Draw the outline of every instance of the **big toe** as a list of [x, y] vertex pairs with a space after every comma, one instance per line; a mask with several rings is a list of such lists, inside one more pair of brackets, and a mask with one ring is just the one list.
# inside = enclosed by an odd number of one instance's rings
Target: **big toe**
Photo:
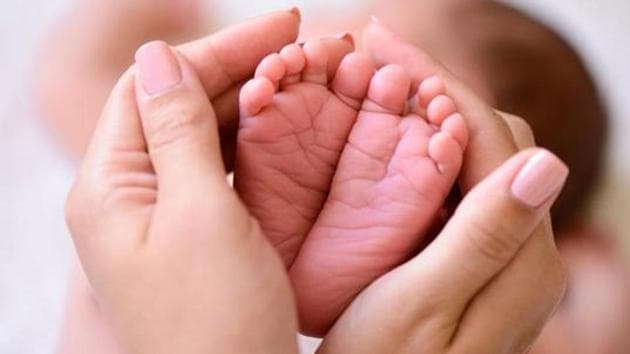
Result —
[[303, 50], [306, 58], [306, 65], [302, 75], [302, 80], [308, 82], [324, 85], [328, 83], [328, 55], [326, 47], [322, 41], [318, 40], [307, 41], [303, 46]]
[[353, 53], [346, 56], [340, 64], [332, 83], [332, 88], [336, 95], [346, 103], [356, 109], [360, 109], [362, 102], [366, 97], [369, 85], [376, 69], [375, 65], [371, 59], [366, 55], [361, 53]]
[[398, 65], [387, 65], [379, 70], [373, 77], [370, 83], [366, 99], [363, 104], [363, 110], [373, 112], [400, 115], [404, 113], [410, 90], [411, 80], [405, 69]]

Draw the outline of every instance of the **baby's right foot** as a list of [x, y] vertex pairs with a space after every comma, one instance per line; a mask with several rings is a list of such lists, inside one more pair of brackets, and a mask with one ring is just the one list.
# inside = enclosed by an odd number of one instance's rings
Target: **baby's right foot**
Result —
[[454, 102], [446, 95], [442, 81], [436, 78], [426, 79], [416, 90], [417, 105], [412, 113], [405, 113], [412, 80], [401, 66], [391, 65], [379, 70], [371, 79], [368, 92], [337, 167], [328, 198], [290, 271], [296, 294], [302, 328], [308, 334], [323, 334], [359, 292], [376, 279], [400, 264], [422, 245], [428, 230], [435, 220], [459, 173], [468, 136], [464, 118], [457, 112]]

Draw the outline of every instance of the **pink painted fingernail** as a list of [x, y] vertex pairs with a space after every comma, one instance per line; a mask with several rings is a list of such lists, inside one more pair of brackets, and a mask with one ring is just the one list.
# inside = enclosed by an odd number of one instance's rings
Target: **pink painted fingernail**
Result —
[[178, 85], [182, 80], [181, 70], [177, 59], [171, 49], [166, 43], [159, 41], [154, 41], [143, 45], [136, 53], [135, 57], [137, 68], [137, 76], [141, 83], [145, 91], [149, 95], [155, 95], [168, 90]]
[[542, 150], [529, 159], [513, 181], [511, 188], [512, 193], [516, 199], [533, 208], [537, 208], [541, 206], [562, 189], [569, 173], [569, 169], [561, 160], [549, 151]]

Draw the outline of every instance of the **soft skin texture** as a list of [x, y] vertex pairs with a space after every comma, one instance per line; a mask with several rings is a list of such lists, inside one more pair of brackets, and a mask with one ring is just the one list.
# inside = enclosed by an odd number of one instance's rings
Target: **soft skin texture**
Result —
[[[199, 74], [199, 79], [212, 103], [221, 133], [223, 159], [229, 167], [233, 160], [234, 139], [236, 135], [238, 105], [238, 93], [243, 81], [252, 76], [260, 60], [268, 54], [279, 50], [284, 46], [294, 41], [297, 36], [300, 15], [296, 8], [260, 16], [200, 39], [182, 45], [177, 48]], [[101, 342], [106, 338], [114, 338], [111, 332], [111, 325], [103, 315], [103, 311], [98, 305], [91, 285], [87, 282], [82, 269], [78, 266], [74, 278], [73, 293], [67, 309], [58, 351], [64, 353], [82, 353], [88, 348], [109, 353], [106, 346], [96, 346], [93, 344]], [[352, 43], [336, 38], [327, 38], [322, 41], [328, 53], [328, 58], [333, 65], [338, 65], [342, 58], [353, 49]], [[269, 33], [264, 41], [252, 40], [260, 33]], [[80, 330], [85, 327], [88, 322], [90, 331]], [[247, 48], [246, 52], [240, 53], [241, 48]], [[111, 343], [110, 347], [116, 348], [116, 344]], [[239, 55], [232, 55], [238, 51]], [[82, 299], [77, 301], [71, 299]]]
[[[108, 102], [67, 203], [68, 222], [81, 262], [120, 343], [130, 353], [240, 353], [294, 353], [297, 349], [295, 334], [297, 323], [290, 286], [279, 258], [225, 179], [225, 172], [221, 158], [216, 116], [193, 67], [162, 42], [152, 42], [139, 49], [136, 76], [132, 69], [119, 81]], [[259, 329], [247, 331], [254, 322]]]
[[[393, 65], [376, 70], [369, 57], [354, 52], [343, 59], [330, 85], [326, 76], [328, 58], [320, 40], [310, 40], [302, 46], [291, 45], [263, 60], [257, 69], [256, 77], [245, 85], [241, 93], [241, 125], [238, 138], [235, 184], [240, 195], [288, 266], [298, 303], [302, 332], [311, 335], [323, 335], [357, 294], [372, 281], [406, 259], [411, 252], [419, 247], [438, 213], [458, 174], [467, 137], [464, 119], [456, 110], [454, 102], [444, 94], [444, 85], [438, 78], [432, 78], [412, 89], [409, 76], [401, 66]], [[409, 92], [415, 92], [411, 108], [408, 103]]]
[[[236, 96], [240, 81], [253, 74], [257, 64], [267, 54], [278, 49], [296, 39], [300, 13], [294, 10], [274, 13], [256, 18], [199, 40], [183, 45], [180, 50], [199, 74], [199, 78], [205, 89], [204, 99], [198, 98], [204, 104], [205, 97], [212, 99], [218, 122], [235, 122]], [[85, 282], [83, 276], [78, 275], [76, 284], [77, 293], [75, 297], [86, 301], [73, 301], [70, 305], [63, 333], [75, 333], [70, 336], [63, 336], [60, 345], [60, 353], [82, 353], [87, 348], [94, 349], [94, 343], [99, 343], [105, 338], [112, 338], [111, 327], [95, 301], [91, 286]], [[93, 220], [94, 216], [85, 219], [78, 211], [87, 211], [90, 205], [94, 206], [93, 213], [101, 210], [94, 199], [95, 195], [103, 195], [108, 191], [102, 189], [110, 185], [103, 182], [101, 176], [91, 176], [96, 179], [88, 180], [85, 174], [79, 180], [83, 184], [77, 184], [69, 201], [69, 221], [75, 224], [77, 220]], [[128, 73], [119, 85], [118, 91], [119, 95], [110, 100], [110, 121], [114, 123], [110, 125], [101, 122], [101, 131], [107, 127], [118, 128], [120, 133], [125, 127], [117, 127], [117, 123], [125, 123], [130, 116], [138, 119], [133, 90], [133, 75]], [[97, 155], [104, 158], [111, 152], [95, 139], [92, 156]], [[342, 50], [336, 57], [341, 58], [347, 50], [344, 43], [339, 45], [334, 41], [329, 41], [329, 47], [334, 53], [338, 48]], [[251, 41], [256, 34], [262, 32], [271, 33], [264, 41]], [[241, 54], [236, 61], [232, 51], [246, 46], [249, 50]], [[119, 140], [123, 142], [130, 136], [126, 135], [105, 140]], [[92, 323], [92, 331], [81, 331], [85, 327], [84, 323]], [[92, 175], [103, 170], [94, 165]], [[136, 136], [132, 136], [137, 142], [139, 130], [135, 130]], [[111, 111], [114, 107], [119, 109], [115, 114]], [[105, 346], [98, 346], [98, 350], [105, 350]], [[231, 134], [224, 134], [228, 140]], [[126, 106], [121, 105], [121, 101], [126, 102]], [[174, 281], [170, 284], [176, 284], [180, 281]], [[103, 117], [102, 122], [109, 121]], [[91, 171], [86, 167], [83, 171]], [[147, 158], [143, 160], [146, 165]]]
[[[396, 65], [382, 67], [372, 78], [368, 92], [338, 164], [328, 197], [290, 272], [291, 278], [297, 297], [302, 329], [309, 333], [324, 334], [343, 310], [365, 286], [403, 261], [426, 242], [426, 237], [455, 181], [460, 168], [467, 138], [467, 133], [463, 117], [456, 113], [453, 105], [438, 98], [450, 99], [436, 93], [426, 101], [433, 107], [438, 107], [438, 112], [433, 112], [425, 120], [416, 112], [403, 114], [405, 101], [410, 90], [409, 79], [403, 68]], [[426, 107], [417, 106], [416, 111], [425, 111]]]
[[[423, 352], [450, 353], [518, 353], [527, 351], [540, 332], [562, 296], [566, 282], [566, 276], [553, 240], [553, 234], [548, 221], [548, 212], [552, 198], [537, 208], [525, 207], [504, 191], [521, 164], [535, 154], [537, 150], [528, 150], [503, 163], [521, 148], [534, 144], [531, 133], [520, 128], [521, 135], [514, 137], [512, 127], [527, 127], [519, 118], [494, 111], [423, 51], [411, 45], [376, 20], [365, 29], [364, 40], [366, 47], [380, 65], [396, 63], [404, 66], [418, 82], [435, 75], [444, 80], [446, 89], [466, 118], [470, 133], [469, 145], [465, 155], [460, 186], [466, 197], [453, 218], [431, 246], [416, 258], [378, 280], [360, 296], [339, 320], [325, 339], [321, 353], [371, 353], [394, 352], [406, 353]], [[350, 342], [347, 338], [349, 333], [361, 333]], [[465, 268], [457, 261], [458, 257], [466, 258]], [[564, 167], [556, 160], [557, 172]], [[392, 289], [400, 292], [394, 299]], [[467, 256], [457, 255], [464, 249]], [[500, 169], [485, 178], [501, 164]]]
[[[523, 348], [529, 345], [562, 292], [564, 281], [564, 275], [558, 262], [553, 243], [543, 243], [543, 247], [526, 253], [536, 234], [529, 238], [521, 233], [528, 230], [521, 229], [513, 235], [526, 244], [519, 250], [514, 250], [515, 244], [510, 248], [518, 256], [504, 261], [511, 264], [501, 268], [499, 264], [489, 268], [490, 272], [494, 269], [498, 275], [492, 280], [487, 279], [488, 273], [478, 279], [480, 284], [488, 285], [481, 294], [485, 294], [485, 307], [475, 303], [479, 301], [478, 297], [467, 310], [471, 322], [479, 325], [478, 329], [491, 328], [494, 320], [501, 322], [500, 330], [491, 338], [485, 330], [481, 335], [467, 337], [473, 348], [482, 348], [476, 352], [519, 352], [515, 348]], [[371, 344], [386, 343], [393, 352], [406, 350], [413, 352], [416, 329], [429, 327], [433, 319], [440, 317], [440, 313], [433, 312], [431, 316], [422, 317], [422, 311], [407, 311], [397, 310], [396, 313], [406, 315], [392, 318], [375, 306], [373, 312], [365, 306], [353, 305], [337, 324], [326, 340], [322, 352], [353, 352], [345, 348], [357, 349], [355, 345], [365, 343], [366, 347], [357, 350], [362, 353], [381, 352], [380, 347]], [[477, 179], [468, 178], [469, 187], [475, 185], [518, 148], [509, 130], [511, 117], [504, 119], [486, 106], [453, 78], [443, 75], [447, 89], [455, 100], [459, 109], [466, 112], [469, 123], [474, 123], [473, 136], [478, 136], [482, 131], [486, 140], [476, 138], [470, 148], [472, 152], [466, 154], [466, 158], [478, 158], [464, 161], [466, 176], [481, 176]], [[484, 260], [508, 253], [504, 248], [491, 246], [504, 244], [499, 241], [508, 230], [504, 228], [503, 219], [489, 218], [486, 227], [478, 231], [500, 229], [501, 233], [478, 233], [483, 240], [490, 242], [490, 247], [478, 249], [486, 251], [470, 253], [472, 263], [479, 257]], [[428, 56], [411, 48], [384, 29], [372, 28], [371, 36], [378, 35], [384, 40], [380, 44], [391, 42], [393, 48], [409, 55], [409, 62], [398, 62], [418, 72], [415, 66]], [[421, 309], [417, 295], [426, 289], [437, 288], [424, 281], [419, 289], [417, 280], [392, 276], [396, 285], [396, 279], [412, 280], [411, 292], [401, 291], [399, 299]], [[459, 264], [461, 256], [447, 255], [449, 262], [441, 263], [446, 278], [460, 274], [452, 265]], [[366, 318], [372, 317], [375, 321], [363, 324], [366, 328], [352, 328], [357, 323], [348, 319], [361, 314]], [[476, 224], [472, 222], [449, 228], [459, 237]], [[458, 291], [450, 282], [442, 288], [443, 279], [433, 279], [438, 288], [452, 293]], [[494, 284], [498, 279], [513, 279], [521, 281], [510, 288]], [[488, 215], [502, 215], [506, 210], [489, 207], [484, 212]], [[499, 177], [481, 185], [506, 186], [500, 182], [505, 180]], [[547, 239], [552, 234], [548, 228], [540, 233], [539, 238]], [[479, 206], [467, 204], [459, 210], [473, 210]], [[538, 310], [530, 316], [521, 316], [523, 310]], [[466, 342], [458, 334], [458, 343], [466, 349]], [[534, 152], [529, 151], [517, 158], [525, 159]], [[471, 316], [469, 310], [476, 308], [479, 316]], [[530, 213], [534, 217], [545, 213], [541, 210]], [[430, 66], [431, 71], [440, 72], [439, 66]], [[104, 145], [104, 141], [95, 141], [94, 146]], [[391, 297], [386, 297], [382, 303], [391, 303]], [[517, 293], [522, 302], [518, 303], [514, 300]], [[388, 63], [382, 56], [378, 63]], [[504, 169], [503, 173], [509, 174], [510, 168]], [[510, 307], [505, 307], [500, 301], [505, 301]], [[485, 291], [494, 288], [492, 295]], [[100, 188], [101, 183], [89, 187]], [[436, 346], [442, 337], [436, 337]], [[125, 141], [121, 138], [108, 141]], [[391, 57], [389, 63], [397, 63]], [[75, 348], [75, 352], [82, 352], [80, 348]], [[507, 317], [512, 318], [513, 322], [507, 321]], [[523, 283], [523, 279], [529, 279], [527, 283]], [[189, 176], [180, 176], [183, 180]], [[516, 263], [523, 264], [515, 268]], [[403, 282], [400, 287], [406, 289]], [[413, 270], [408, 275], [415, 275]], [[486, 309], [489, 313], [479, 311]], [[540, 293], [540, 289], [548, 290]]]

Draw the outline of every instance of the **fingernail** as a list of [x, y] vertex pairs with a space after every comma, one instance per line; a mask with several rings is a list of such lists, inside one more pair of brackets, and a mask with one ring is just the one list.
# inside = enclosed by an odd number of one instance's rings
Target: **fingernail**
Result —
[[289, 12], [297, 16], [298, 20], [301, 20], [301, 12], [300, 10], [296, 5], [289, 10]]
[[530, 207], [536, 208], [541, 206], [561, 190], [569, 174], [569, 170], [563, 162], [549, 151], [544, 150], [531, 157], [518, 174], [512, 183], [511, 190], [514, 197]]
[[352, 46], [356, 45], [355, 44], [355, 41], [353, 36], [351, 33], [347, 32], [334, 36], [336, 38], [346, 42]]
[[177, 59], [171, 49], [166, 43], [159, 41], [154, 41], [143, 45], [136, 53], [135, 57], [137, 68], [137, 76], [147, 94], [152, 96], [171, 89], [179, 84], [182, 79], [181, 71]]

